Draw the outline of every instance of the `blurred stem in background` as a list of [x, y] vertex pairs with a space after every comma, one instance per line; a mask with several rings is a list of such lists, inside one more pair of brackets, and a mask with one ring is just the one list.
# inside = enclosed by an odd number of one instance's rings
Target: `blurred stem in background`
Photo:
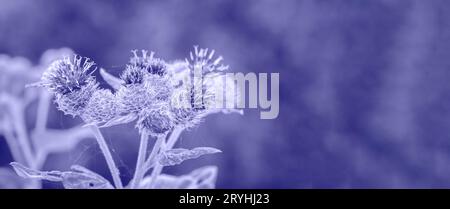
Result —
[[103, 136], [98, 127], [99, 126], [94, 125], [90, 125], [90, 127], [94, 134], [98, 144], [104, 156], [113, 179], [116, 188], [118, 189], [122, 189], [123, 185], [120, 178], [120, 174], [119, 170], [115, 164], [115, 163], [112, 156], [107, 144]]
[[[32, 168], [36, 168], [39, 166], [35, 159], [35, 155], [33, 151], [30, 138], [27, 132], [25, 121], [25, 115], [24, 115], [26, 106], [32, 101], [29, 99], [15, 98], [17, 97], [4, 93], [1, 96], [1, 103], [6, 104], [7, 108], [9, 111], [9, 117], [7, 121], [12, 122], [11, 127], [4, 127], [4, 136], [6, 139], [13, 158], [16, 161], [23, 163]], [[40, 188], [41, 184], [40, 180], [29, 180], [29, 184], [25, 187], [34, 188]], [[40, 103], [38, 108], [44, 109], [46, 105]], [[39, 124], [41, 121], [37, 120], [36, 122], [37, 126]], [[45, 117], [43, 121], [47, 121]]]

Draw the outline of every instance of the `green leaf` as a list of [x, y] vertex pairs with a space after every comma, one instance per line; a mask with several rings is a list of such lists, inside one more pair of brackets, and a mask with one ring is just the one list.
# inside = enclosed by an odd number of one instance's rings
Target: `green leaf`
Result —
[[171, 166], [179, 164], [186, 160], [193, 159], [197, 158], [203, 155], [210, 154], [218, 153], [221, 152], [220, 150], [215, 148], [209, 147], [198, 147], [191, 150], [180, 148], [173, 149], [165, 151], [164, 152], [160, 154], [158, 163], [164, 166]]

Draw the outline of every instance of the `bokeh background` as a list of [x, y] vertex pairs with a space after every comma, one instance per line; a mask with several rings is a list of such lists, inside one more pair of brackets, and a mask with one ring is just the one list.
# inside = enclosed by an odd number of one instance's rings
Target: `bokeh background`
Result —
[[[34, 64], [38, 63], [42, 53], [51, 48], [69, 47], [77, 53], [91, 58], [114, 75], [119, 75], [131, 55], [131, 49], [149, 49], [166, 60], [185, 59], [194, 44], [214, 49], [223, 56], [233, 72], [280, 72], [280, 114], [276, 120], [259, 120], [259, 110], [246, 110], [245, 115], [211, 115], [200, 126], [182, 135], [178, 147], [213, 146], [222, 150], [223, 154], [207, 156], [165, 169], [167, 173], [182, 174], [203, 165], [218, 165], [220, 169], [217, 184], [219, 188], [450, 188], [450, 2], [443, 0], [370, 0], [366, 1], [350, 0], [306, 0], [201, 1], [118, 1], [0, 0], [0, 53], [27, 58]], [[93, 139], [85, 139], [71, 151], [51, 155], [44, 166], [45, 170], [67, 170], [71, 164], [81, 164], [108, 177], [108, 172], [102, 156]], [[114, 150], [113, 154], [120, 167], [124, 181], [130, 180], [133, 172], [138, 146], [138, 134], [131, 124], [102, 130]], [[53, 105], [50, 111], [49, 127], [57, 129], [71, 127], [80, 123], [79, 119], [68, 117], [57, 111]], [[0, 166], [6, 166], [13, 158], [0, 134]], [[59, 188], [58, 184], [45, 183], [43, 188]], [[30, 112], [29, 121], [34, 117]]]

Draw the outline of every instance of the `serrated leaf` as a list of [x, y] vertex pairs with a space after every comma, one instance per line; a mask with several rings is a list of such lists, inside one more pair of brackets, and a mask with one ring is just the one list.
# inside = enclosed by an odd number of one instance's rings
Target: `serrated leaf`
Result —
[[121, 116], [117, 117], [107, 122], [101, 126], [99, 127], [102, 128], [109, 127], [117, 125], [129, 123], [137, 119], [137, 116], [134, 114], [127, 114], [129, 115]]
[[64, 188], [69, 189], [112, 189], [114, 188], [109, 181], [104, 178], [96, 173], [84, 167], [77, 165], [75, 165], [70, 168], [74, 171], [65, 172], [61, 175]]
[[100, 70], [100, 74], [105, 81], [107, 83], [116, 90], [120, 88], [120, 87], [123, 83], [124, 82], [120, 79], [108, 73], [105, 69], [101, 68]]
[[193, 159], [197, 158], [203, 155], [210, 154], [218, 153], [221, 152], [220, 150], [215, 148], [209, 147], [198, 147], [191, 150], [180, 148], [173, 149], [165, 151], [164, 152], [160, 154], [158, 163], [164, 166], [171, 166], [179, 164], [186, 160]]
[[39, 179], [44, 180], [53, 181], [57, 182], [62, 180], [61, 178], [62, 172], [58, 171], [47, 171], [49, 172], [40, 171], [33, 169], [27, 167], [21, 164], [16, 162], [9, 163], [13, 168], [17, 175], [23, 178], [35, 179]]

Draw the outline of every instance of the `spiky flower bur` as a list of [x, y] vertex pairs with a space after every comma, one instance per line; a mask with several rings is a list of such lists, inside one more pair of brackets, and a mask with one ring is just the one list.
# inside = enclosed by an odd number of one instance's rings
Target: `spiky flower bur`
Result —
[[124, 82], [124, 86], [118, 89], [117, 93], [117, 97], [120, 102], [121, 110], [122, 114], [137, 113], [150, 106], [157, 101], [163, 100], [167, 100], [170, 94], [170, 89], [169, 78], [167, 74], [166, 65], [164, 61], [154, 57], [154, 53], [152, 51], [149, 55], [147, 51], [142, 50], [142, 55], [139, 55], [137, 50], [133, 50], [133, 56], [121, 76], [121, 78]]
[[54, 61], [46, 71], [44, 72], [39, 85], [47, 88], [51, 92], [55, 94], [55, 100], [60, 110], [67, 114], [74, 116], [80, 115], [82, 111], [86, 106], [91, 96], [98, 88], [98, 84], [95, 79], [91, 74], [96, 68], [94, 67], [95, 63], [88, 58], [84, 58], [75, 54], [73, 57], [66, 57], [63, 59]]
[[204, 88], [203, 82], [195, 84], [202, 86], [202, 94], [194, 93], [194, 85], [189, 85], [183, 86], [179, 88], [174, 89], [172, 96], [171, 108], [174, 115], [174, 119], [176, 124], [186, 128], [190, 128], [195, 126], [200, 123], [206, 112], [207, 111], [205, 103], [209, 103], [208, 100], [213, 98], [208, 89]]
[[81, 118], [87, 123], [92, 123], [96, 124], [103, 123], [107, 122], [116, 117], [119, 113], [119, 108], [118, 103], [114, 94], [110, 90], [104, 89], [99, 89], [93, 93], [88, 102], [86, 106], [83, 110], [81, 114]]
[[201, 67], [202, 71], [204, 74], [212, 72], [222, 72], [228, 70], [229, 66], [226, 66], [221, 63], [223, 61], [223, 57], [219, 56], [218, 58], [214, 59], [215, 50], [213, 50], [209, 51], [208, 48], [203, 49], [203, 48], [198, 49], [198, 46], [194, 46], [194, 52], [190, 51], [190, 60], [186, 59], [185, 60], [188, 66], [191, 70], [195, 69], [195, 67]]
[[154, 104], [153, 107], [148, 107], [140, 112], [138, 121], [136, 125], [140, 133], [146, 133], [152, 136], [156, 136], [156, 137], [161, 135], [166, 134], [174, 127], [174, 120], [168, 104], [164, 103], [160, 103], [158, 104]]
[[[208, 49], [200, 49], [196, 46], [194, 46], [194, 52], [190, 52], [190, 60], [186, 59], [185, 63], [175, 62], [168, 68], [173, 75], [173, 77], [181, 84], [174, 88], [171, 104], [171, 109], [173, 113], [176, 124], [183, 127], [188, 128], [192, 127], [198, 124], [204, 116], [217, 109], [217, 102], [223, 102], [221, 98], [216, 98], [217, 82], [224, 77], [223, 72], [229, 68], [221, 64], [222, 58], [213, 59], [215, 51], [213, 50], [208, 53]], [[200, 70], [199, 75], [195, 74], [193, 70]], [[201, 79], [194, 77], [196, 76], [201, 76]]]
[[150, 54], [145, 50], [141, 50], [141, 56], [138, 52], [138, 50], [134, 50], [132, 51], [133, 55], [130, 59], [129, 65], [133, 67], [134, 68], [141, 69], [141, 71], [150, 73], [151, 74], [159, 75], [161, 76], [167, 73], [167, 69], [165, 61], [159, 58], [154, 57], [155, 52], [150, 52]]
[[86, 85], [75, 91], [69, 92], [65, 94], [55, 93], [55, 103], [57, 104], [57, 108], [61, 111], [68, 115], [75, 117], [75, 116], [79, 116], [87, 105], [92, 95], [97, 89], [98, 85], [97, 83], [93, 81], [94, 82], [90, 82]]
[[145, 73], [145, 71], [140, 68], [133, 65], [127, 65], [126, 68], [120, 77], [124, 82], [125, 85], [136, 84], [141, 84], [143, 81]]
[[154, 94], [154, 98], [159, 101], [167, 101], [169, 100], [173, 90], [173, 87], [171, 83], [170, 77], [163, 75], [162, 76], [158, 75], [151, 74], [147, 74], [145, 77], [144, 82], [144, 88], [150, 91]]
[[143, 84], [127, 84], [129, 85], [122, 86], [118, 89], [116, 93], [116, 97], [118, 101], [118, 105], [119, 111], [122, 114], [138, 113], [147, 106], [150, 106], [153, 102], [154, 96], [156, 94], [151, 91], [153, 90], [146, 89]]
[[75, 54], [73, 57], [66, 57], [63, 59], [54, 61], [50, 66], [43, 74], [41, 81], [41, 85], [47, 88], [53, 93], [66, 94], [78, 90], [87, 85], [91, 82], [95, 80], [91, 74], [96, 68], [94, 67], [95, 63], [88, 58], [84, 58]]

